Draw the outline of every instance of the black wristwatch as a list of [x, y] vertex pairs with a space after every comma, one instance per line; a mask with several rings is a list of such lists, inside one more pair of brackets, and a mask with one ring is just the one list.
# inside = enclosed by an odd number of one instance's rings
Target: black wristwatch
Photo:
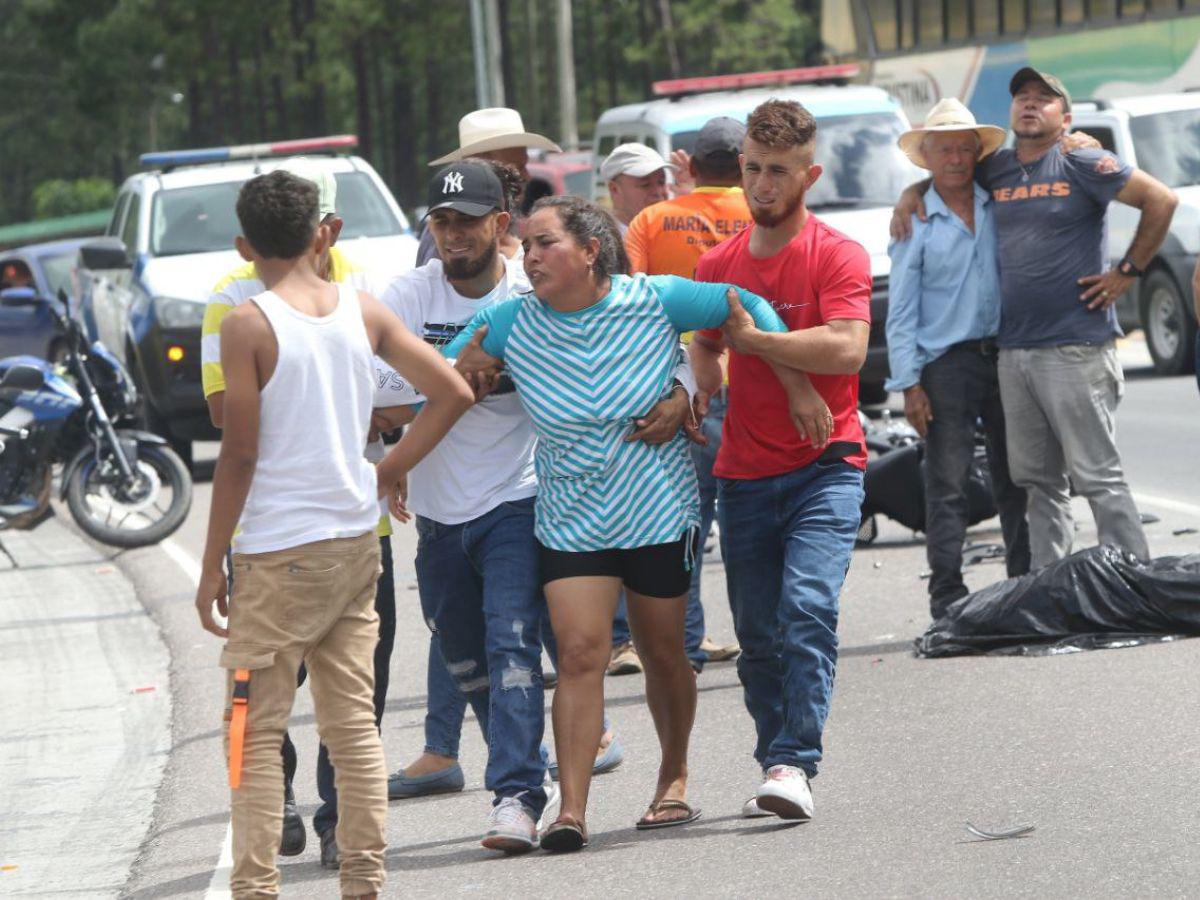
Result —
[[1144, 276], [1144, 271], [1136, 266], [1129, 256], [1125, 256], [1118, 265], [1117, 270], [1123, 275], [1130, 278], [1138, 278]]

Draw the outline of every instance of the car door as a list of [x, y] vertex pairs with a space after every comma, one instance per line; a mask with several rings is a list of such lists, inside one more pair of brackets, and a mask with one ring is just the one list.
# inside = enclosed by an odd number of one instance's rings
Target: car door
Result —
[[[114, 277], [112, 273], [87, 272], [85, 276], [87, 303], [94, 325], [94, 336], [125, 363], [129, 362], [126, 358], [129, 308], [132, 298], [125, 275]], [[110, 226], [113, 234], [121, 236], [130, 252], [136, 252], [136, 243], [132, 247], [128, 242], [131, 236], [136, 241], [140, 203], [139, 193], [132, 191], [118, 199], [120, 218], [116, 214]]]
[[[44, 358], [53, 337], [53, 322], [43, 301], [35, 304], [10, 306], [0, 302], [0, 358], [25, 354]], [[13, 273], [11, 281], [33, 279], [32, 267], [24, 258], [14, 256], [0, 259], [0, 288], [17, 286], [10, 282], [9, 273]], [[29, 287], [38, 292], [37, 283], [30, 283]]]

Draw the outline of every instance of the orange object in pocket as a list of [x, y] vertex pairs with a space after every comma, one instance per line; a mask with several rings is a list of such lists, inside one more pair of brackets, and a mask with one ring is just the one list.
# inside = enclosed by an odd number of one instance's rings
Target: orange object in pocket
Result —
[[245, 729], [248, 708], [250, 669], [236, 669], [234, 675], [232, 711], [229, 729], [229, 779], [230, 787], [235, 790], [240, 787], [242, 770]]

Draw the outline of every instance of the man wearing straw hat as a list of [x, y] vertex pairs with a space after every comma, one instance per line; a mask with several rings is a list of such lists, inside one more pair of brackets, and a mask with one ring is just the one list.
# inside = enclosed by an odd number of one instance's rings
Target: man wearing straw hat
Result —
[[[561, 148], [547, 137], [527, 131], [519, 112], [509, 108], [488, 108], [471, 112], [461, 118], [459, 124], [459, 148], [430, 162], [429, 167], [438, 167], [472, 157], [496, 161], [516, 168], [526, 185], [530, 178], [527, 168], [529, 148], [561, 153]], [[421, 237], [415, 265], [421, 266], [437, 255], [437, 249], [430, 230], [426, 229]]]
[[1026, 573], [1030, 563], [1029, 535], [1025, 519], [1025, 491], [1013, 484], [1009, 475], [998, 373], [996, 337], [1000, 326], [1000, 286], [991, 196], [974, 182], [976, 162], [996, 150], [1006, 138], [1002, 128], [977, 124], [972, 114], [956, 99], [943, 99], [931, 111], [924, 126], [901, 135], [898, 145], [915, 164], [931, 172], [932, 182], [924, 195], [926, 221], [914, 217], [912, 237], [892, 244], [887, 335], [891, 376], [886, 387], [904, 393], [906, 417], [926, 442], [925, 486], [927, 549], [931, 616], [936, 620], [951, 603], [968, 593], [962, 577], [962, 548], [968, 523], [966, 487], [974, 452], [976, 421], [983, 420], [992, 480], [1004, 536], [1009, 578]]

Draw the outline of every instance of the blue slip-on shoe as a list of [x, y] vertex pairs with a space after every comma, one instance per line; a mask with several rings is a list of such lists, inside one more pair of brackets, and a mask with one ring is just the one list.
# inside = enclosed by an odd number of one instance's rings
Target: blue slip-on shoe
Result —
[[401, 769], [388, 778], [388, 800], [406, 799], [439, 794], [459, 792], [464, 789], [465, 779], [461, 767], [457, 762], [445, 769], [424, 776], [408, 777]]
[[[604, 774], [612, 771], [622, 763], [624, 758], [624, 753], [618, 738], [615, 736], [603, 753], [597, 757], [594, 763], [592, 774], [597, 775]], [[556, 762], [549, 762], [548, 771], [552, 779], [558, 780], [558, 767]]]

